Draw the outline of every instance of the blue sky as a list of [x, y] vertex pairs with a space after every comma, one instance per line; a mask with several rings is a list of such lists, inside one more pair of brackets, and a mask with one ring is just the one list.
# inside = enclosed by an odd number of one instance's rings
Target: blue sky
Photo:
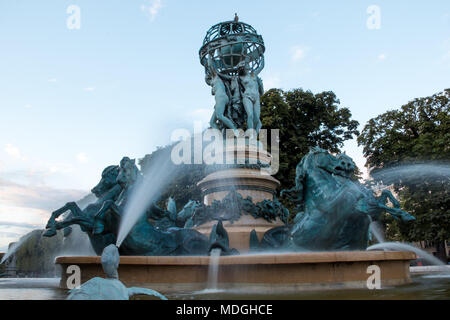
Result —
[[[261, 75], [266, 88], [276, 87], [286, 89], [302, 87], [316, 93], [326, 90], [335, 91], [343, 106], [350, 108], [354, 118], [364, 125], [367, 120], [389, 109], [397, 108], [411, 99], [439, 92], [450, 86], [450, 2], [445, 0], [435, 1], [260, 1], [104, 0], [40, 1], [4, 0], [0, 2], [0, 252], [10, 242], [36, 227], [42, 227], [52, 211], [68, 201], [80, 198], [98, 181], [102, 169], [108, 165], [117, 164], [123, 156], [140, 157], [169, 142], [171, 132], [177, 128], [192, 129], [194, 120], [208, 121], [212, 113], [214, 101], [204, 80], [204, 72], [198, 61], [198, 51], [208, 27], [218, 22], [232, 19], [237, 11], [242, 21], [252, 24], [264, 38], [266, 46], [266, 66]], [[71, 4], [80, 7], [80, 29], [67, 29], [67, 9]], [[369, 29], [367, 7], [377, 5], [381, 12], [380, 29]], [[349, 141], [344, 148], [362, 167], [365, 162], [354, 141]]]

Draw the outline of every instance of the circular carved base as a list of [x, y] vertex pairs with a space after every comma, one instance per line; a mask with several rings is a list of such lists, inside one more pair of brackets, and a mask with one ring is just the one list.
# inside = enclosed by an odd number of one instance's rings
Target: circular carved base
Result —
[[[242, 148], [237, 147], [227, 148], [224, 153], [224, 159], [228, 159], [232, 165], [227, 169], [219, 170], [208, 175], [201, 181], [197, 184], [202, 189], [204, 205], [210, 205], [215, 201], [221, 201], [232, 191], [236, 191], [244, 198], [251, 197], [253, 203], [257, 203], [266, 200], [273, 200], [276, 194], [276, 190], [280, 185], [279, 181], [267, 173], [267, 171], [264, 167], [270, 165], [271, 157], [269, 153], [254, 146], [246, 146]], [[230, 241], [230, 248], [235, 248], [242, 252], [248, 251], [251, 230], [255, 230], [260, 240], [265, 232], [272, 228], [283, 225], [282, 221], [278, 219], [274, 222], [269, 222], [261, 218], [256, 219], [249, 215], [243, 214], [239, 220], [232, 223], [224, 220], [224, 226], [228, 233]], [[218, 222], [213, 221], [194, 228], [204, 234], [209, 235], [212, 226]], [[262, 164], [263, 168], [248, 168], [255, 163]], [[238, 165], [239, 163], [243, 164], [242, 167], [232, 167], [233, 164]], [[229, 160], [234, 159], [233, 163]], [[246, 168], [245, 164], [249, 164]]]

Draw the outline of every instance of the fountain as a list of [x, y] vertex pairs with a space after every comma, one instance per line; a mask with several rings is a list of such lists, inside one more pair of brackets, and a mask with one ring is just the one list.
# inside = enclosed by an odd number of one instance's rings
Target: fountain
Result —
[[[164, 294], [200, 291], [207, 289], [226, 290], [240, 290], [257, 293], [268, 289], [285, 293], [314, 288], [366, 288], [369, 266], [376, 265], [381, 269], [381, 282], [383, 286], [399, 285], [410, 282], [409, 265], [416, 255], [409, 251], [367, 251], [370, 222], [385, 212], [408, 222], [415, 219], [400, 208], [398, 202], [390, 192], [384, 191], [379, 197], [351, 177], [356, 165], [346, 154], [333, 155], [319, 148], [313, 148], [297, 166], [295, 188], [280, 192], [298, 206], [293, 224], [288, 224], [288, 211], [277, 199], [277, 189], [281, 184], [267, 172], [273, 157], [256, 139], [261, 129], [259, 98], [263, 91], [262, 82], [258, 75], [263, 68], [265, 47], [263, 39], [252, 26], [236, 19], [217, 24], [208, 31], [199, 53], [201, 64], [205, 67], [206, 83], [211, 86], [216, 102], [210, 124], [218, 137], [226, 137], [223, 150], [223, 159], [234, 159], [222, 165], [214, 164], [208, 175], [198, 184], [203, 193], [203, 204], [191, 200], [179, 213], [172, 203], [165, 210], [157, 205], [156, 191], [164, 185], [170, 177], [163, 174], [163, 168], [153, 168], [152, 178], [145, 180], [132, 159], [124, 158], [118, 166], [110, 166], [104, 170], [101, 182], [92, 190], [98, 200], [83, 210], [71, 203], [54, 212], [47, 225], [46, 236], [53, 236], [57, 230], [77, 224], [88, 234], [96, 253], [100, 255], [105, 247], [118, 244], [119, 248], [121, 280], [128, 286], [137, 285], [154, 289]], [[66, 287], [68, 266], [75, 265], [80, 266], [82, 283], [102, 274], [101, 256], [85, 257], [64, 256], [56, 258], [56, 263], [62, 266], [61, 287]], [[55, 219], [68, 210], [73, 213], [68, 218], [59, 221]]]

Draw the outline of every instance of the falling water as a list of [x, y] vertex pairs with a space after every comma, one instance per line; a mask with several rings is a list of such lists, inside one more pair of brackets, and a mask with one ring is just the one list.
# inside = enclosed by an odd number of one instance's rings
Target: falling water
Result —
[[373, 237], [374, 236], [378, 243], [384, 243], [385, 241], [385, 240], [382, 229], [380, 228], [382, 228], [378, 222], [371, 222], [370, 227]]
[[221, 248], [211, 249], [210, 260], [210, 262], [208, 272], [208, 277], [207, 290], [210, 291], [215, 291], [218, 289], [217, 286], [218, 280], [219, 262], [221, 254]]
[[[416, 247], [412, 245], [403, 243], [395, 242], [384, 242], [371, 246], [367, 249], [368, 251], [375, 250], [384, 249], [400, 251], [411, 251], [415, 253], [431, 264], [439, 266], [445, 266], [445, 264], [440, 260], [427, 252]], [[445, 270], [445, 272], [450, 272], [449, 270]]]

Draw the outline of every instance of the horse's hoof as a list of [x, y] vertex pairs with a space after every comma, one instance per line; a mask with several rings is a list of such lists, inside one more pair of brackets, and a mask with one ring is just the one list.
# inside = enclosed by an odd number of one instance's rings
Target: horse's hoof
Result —
[[55, 225], [55, 222], [53, 221], [48, 221], [48, 223], [47, 223], [45, 228], [48, 229], [53, 229]]

